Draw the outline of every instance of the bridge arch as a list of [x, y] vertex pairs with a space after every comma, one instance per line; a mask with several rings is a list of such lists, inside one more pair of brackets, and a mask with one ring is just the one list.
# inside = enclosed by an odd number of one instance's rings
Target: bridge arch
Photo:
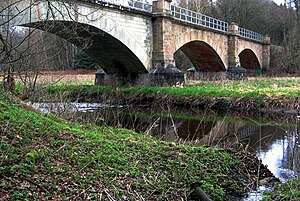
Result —
[[224, 71], [226, 70], [225, 66], [217, 52], [210, 45], [205, 42], [197, 40], [196, 40], [188, 42], [178, 49], [180, 50], [184, 53], [193, 65], [198, 71], [205, 72], [217, 72]]
[[247, 70], [257, 70], [261, 68], [261, 66], [257, 57], [255, 53], [250, 49], [245, 49], [238, 54], [240, 65]]
[[235, 51], [236, 58], [238, 58], [241, 66], [249, 70], [261, 69], [262, 68], [263, 60], [263, 55], [264, 57], [263, 50], [263, 45], [260, 43], [254, 41], [250, 41], [239, 37], [237, 41], [238, 45]]
[[[214, 52], [214, 55], [217, 55], [218, 59], [214, 56], [215, 60], [214, 63], [218, 63], [218, 67], [211, 68], [210, 71], [213, 69], [219, 71], [225, 71], [228, 64], [228, 40], [227, 35], [222, 34], [217, 32], [212, 32], [205, 30], [196, 30], [192, 27], [184, 27], [176, 24], [171, 27], [173, 36], [175, 34], [174, 43], [175, 50], [184, 49], [186, 45], [189, 46], [199, 47], [204, 48], [210, 50], [210, 53]], [[192, 63], [196, 63], [196, 61], [192, 62]]]
[[[142, 72], [147, 72], [143, 64], [135, 54], [125, 45], [120, 41], [113, 36], [109, 34], [102, 30], [90, 25], [71, 21], [57, 21], [51, 21], [37, 22], [21, 25], [23, 26], [36, 28], [56, 35], [67, 40], [75, 45], [80, 48], [81, 48], [93, 58], [95, 62], [99, 64], [104, 71], [109, 74], [130, 74]], [[76, 35], [73, 33], [76, 32]]]
[[[13, 25], [32, 27], [44, 30], [50, 32], [68, 40], [76, 45], [81, 44], [78, 38], [85, 37], [90, 39], [90, 43], [85, 50], [108, 74], [121, 73], [129, 74], [145, 73], [150, 69], [152, 61], [151, 46], [146, 44], [152, 44], [152, 37], [150, 37], [152, 27], [151, 20], [148, 16], [144, 16], [136, 14], [129, 15], [116, 9], [110, 9], [100, 5], [89, 4], [82, 2], [66, 2], [54, 1], [50, 4], [56, 8], [60, 8], [60, 10], [50, 9], [46, 1], [38, 1], [32, 7], [28, 1], [20, 1], [15, 6], [16, 10], [24, 10], [23, 15], [18, 15], [14, 20]], [[65, 27], [78, 31], [78, 34], [72, 38], [72, 33], [60, 33], [59, 30], [66, 30]], [[128, 28], [128, 20], [138, 23]], [[140, 26], [141, 32], [136, 32], [135, 26]], [[31, 10], [31, 16], [29, 16]]]

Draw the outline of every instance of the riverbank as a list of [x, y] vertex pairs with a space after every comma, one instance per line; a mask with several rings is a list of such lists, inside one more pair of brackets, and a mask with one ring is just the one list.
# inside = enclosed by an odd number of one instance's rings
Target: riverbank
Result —
[[240, 111], [244, 113], [251, 112], [257, 112], [300, 113], [300, 78], [281, 78], [279, 79], [263, 79], [251, 80], [243, 82], [238, 81], [216, 82], [202, 82], [194, 84], [190, 84], [182, 88], [170, 87], [112, 87], [85, 85], [66, 85], [62, 84], [49, 87], [41, 93], [38, 93], [32, 100], [36, 102], [47, 101], [60, 101], [62, 97], [66, 100], [74, 102], [94, 102], [118, 105], [129, 105], [154, 104], [163, 106], [190, 109], [202, 109], [225, 110]]
[[300, 200], [300, 179], [295, 179], [295, 180], [279, 185], [276, 186], [273, 191], [265, 194], [263, 200], [266, 201], [270, 200], [275, 201], [291, 200], [293, 201]]
[[147, 135], [141, 135], [130, 130], [96, 126], [91, 124], [82, 125], [65, 121], [50, 114], [42, 115], [27, 105], [13, 99], [9, 95], [0, 97], [0, 123], [1, 135], [0, 194], [2, 199], [12, 200], [25, 199], [56, 199], [60, 200], [81, 199], [107, 199], [124, 200], [128, 199], [141, 200], [157, 200], [161, 199], [172, 200], [187, 200], [191, 192], [190, 185], [197, 180], [202, 184], [201, 188], [213, 200], [232, 200], [237, 197], [243, 196], [255, 186], [260, 179], [272, 177], [271, 173], [253, 156], [230, 150], [218, 150], [214, 148], [197, 147], [161, 141]]
[[[232, 113], [246, 114], [259, 112], [260, 116], [264, 113], [279, 114], [284, 114], [297, 113], [299, 110], [299, 91], [300, 85], [299, 78], [283, 78], [281, 79], [264, 80], [260, 81], [257, 80], [245, 83], [237, 82], [219, 83], [215, 82], [207, 83], [205, 82], [183, 88], [135, 87], [131, 88], [101, 87], [86, 85], [76, 85], [70, 86], [70, 84], [60, 83], [36, 94], [35, 99], [30, 96], [30, 100], [39, 101], [62, 101], [66, 102], [70, 101], [81, 102], [99, 102], [118, 105], [127, 104], [157, 104], [171, 108], [176, 107], [196, 112], [204, 108], [231, 109]], [[239, 190], [234, 190], [234, 193], [228, 193], [228, 187], [223, 187], [221, 191], [218, 184], [216, 189], [214, 182], [205, 183], [205, 191], [216, 200], [229, 200], [241, 193], [235, 193], [246, 186], [248, 187], [242, 192], [247, 192], [249, 188], [249, 183], [251, 187], [253, 182], [248, 183], [251, 177], [248, 173], [247, 180], [242, 181], [247, 185], [240, 186], [240, 180], [237, 184]], [[154, 199], [164, 198], [166, 192], [162, 190], [157, 191], [152, 185], [162, 186], [159, 181], [152, 182], [153, 176], [167, 170], [160, 170], [152, 175], [147, 173], [150, 178], [146, 177], [147, 180], [143, 183], [143, 187], [152, 189], [155, 195], [159, 193], [158, 197], [150, 197]], [[289, 195], [297, 200], [299, 197], [296, 192], [292, 192], [294, 185], [297, 189], [297, 179], [296, 182], [291, 182], [292, 188], [273, 191], [273, 197], [279, 197], [278, 192], [285, 195], [285, 199], [289, 201]], [[169, 193], [174, 194], [180, 199], [185, 199], [190, 192], [188, 183], [184, 187], [183, 183], [177, 193], [176, 189], [172, 187]], [[251, 158], [242, 156], [242, 164], [247, 168], [251, 166], [245, 162], [252, 162], [253, 155]], [[124, 190], [127, 194], [125, 196], [136, 199], [140, 199], [140, 197], [132, 197], [132, 193], [136, 196], [135, 192]], [[193, 163], [188, 166], [193, 167], [192, 171], [199, 172], [199, 166]], [[216, 173], [211, 166], [207, 166], [205, 171]], [[110, 128], [110, 133], [119, 133], [119, 130]], [[110, 196], [102, 188], [102, 192], [101, 196]], [[202, 160], [211, 160], [215, 157], [205, 153], [209, 158]], [[158, 164], [162, 162], [165, 156], [159, 156]], [[201, 174], [197, 176], [191, 175], [198, 180], [202, 178]], [[148, 152], [158, 152], [148, 147]], [[190, 160], [194, 161], [194, 158], [190, 158], [184, 163], [190, 163]], [[246, 176], [240, 174], [236, 177], [240, 179]], [[217, 195], [212, 195], [216, 192], [221, 193], [221, 198]], [[216, 177], [210, 174], [206, 179], [211, 180], [210, 177]], [[237, 178], [229, 176], [231, 182]], [[108, 189], [116, 189], [115, 184]], [[164, 175], [163, 178], [167, 178], [172, 183], [169, 177]], [[167, 147], [161, 150], [170, 151]], [[189, 152], [189, 154], [198, 154], [195, 152]], [[84, 130], [83, 132], [87, 133], [92, 132]], [[258, 165], [258, 160], [253, 163]], [[257, 182], [257, 177], [252, 180]], [[166, 143], [172, 146], [174, 143]], [[117, 195], [116, 199], [122, 198]], [[131, 180], [130, 176], [125, 178]], [[153, 139], [156, 145], [157, 140]], [[136, 183], [136, 178], [132, 180]], [[185, 197], [181, 197], [183, 192]], [[240, 165], [236, 166], [239, 170]], [[217, 181], [221, 178], [215, 178]], [[232, 151], [226, 150], [227, 153]], [[178, 144], [175, 146], [183, 146]], [[181, 164], [181, 161], [176, 161]], [[222, 182], [224, 177], [221, 177]], [[144, 189], [141, 191], [148, 191]], [[152, 183], [146, 182], [151, 181]]]

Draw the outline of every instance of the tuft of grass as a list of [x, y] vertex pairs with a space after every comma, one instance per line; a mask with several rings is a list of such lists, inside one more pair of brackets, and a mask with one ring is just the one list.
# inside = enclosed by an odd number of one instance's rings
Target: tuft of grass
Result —
[[212, 200], [232, 200], [232, 197], [246, 195], [247, 185], [251, 181], [251, 176], [245, 166], [239, 158], [225, 151], [219, 151], [213, 148], [197, 147], [161, 141], [147, 135], [142, 135], [126, 129], [119, 129], [107, 127], [100, 127], [90, 124], [84, 125], [68, 122], [53, 115], [42, 115], [37, 112], [23, 109], [23, 104], [6, 95], [0, 97], [0, 181], [0, 195], [10, 200], [37, 200], [56, 199], [60, 200], [81, 199], [150, 200], [187, 200], [190, 192], [189, 185], [196, 180], [202, 182], [202, 188]]

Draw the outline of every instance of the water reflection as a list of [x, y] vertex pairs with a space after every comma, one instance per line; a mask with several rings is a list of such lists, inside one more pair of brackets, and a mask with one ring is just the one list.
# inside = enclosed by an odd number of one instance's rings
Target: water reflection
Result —
[[55, 103], [33, 103], [32, 105], [35, 107], [39, 108], [42, 113], [46, 113], [50, 112], [58, 114], [62, 113], [69, 112], [77, 113], [90, 111], [92, 112], [98, 109], [99, 108], [116, 108], [116, 107], [120, 108], [124, 106], [115, 106], [106, 104], [96, 103], [63, 103], [57, 102]]
[[251, 151], [258, 154], [256, 155], [262, 159], [263, 163], [267, 164], [272, 173], [277, 177], [283, 182], [292, 179], [292, 177], [299, 174], [299, 163], [300, 159], [299, 148], [299, 141], [295, 140], [298, 139], [299, 131], [296, 124], [291, 124], [283, 126], [275, 125], [263, 125], [259, 126], [259, 130], [255, 131], [252, 135], [243, 141], [247, 143], [252, 150]]
[[44, 112], [51, 111], [71, 120], [76, 121], [80, 121], [85, 123], [90, 122], [95, 124], [129, 128], [140, 132], [149, 134], [167, 141], [179, 141], [196, 144], [203, 145], [223, 147], [241, 146], [242, 145], [249, 151], [257, 154], [264, 164], [267, 165], [274, 175], [284, 182], [299, 174], [300, 167], [299, 134], [299, 121], [296, 117], [285, 121], [273, 122], [256, 121], [249, 119], [231, 118], [227, 115], [221, 116], [210, 111], [202, 114], [192, 115], [181, 113], [171, 113], [167, 111], [149, 110], [149, 108], [137, 108], [124, 107], [116, 108], [108, 105], [94, 104], [72, 104], [68, 106], [57, 106], [51, 107], [46, 104], [36, 104], [35, 106], [41, 108]]

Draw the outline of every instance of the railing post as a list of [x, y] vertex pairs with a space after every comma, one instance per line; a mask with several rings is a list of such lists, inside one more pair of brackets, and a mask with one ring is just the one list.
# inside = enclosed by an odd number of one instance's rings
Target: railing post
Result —
[[166, 67], [169, 63], [174, 64], [174, 59], [173, 57], [174, 49], [171, 43], [170, 42], [169, 34], [166, 34], [168, 31], [169, 26], [171, 26], [170, 21], [168, 18], [171, 14], [171, 4], [172, 0], [156, 0], [158, 1], [153, 1], [153, 6], [152, 10], [153, 14], [153, 44], [152, 59], [152, 63], [153, 67]]
[[237, 41], [239, 33], [238, 32], [238, 27], [239, 27], [237, 23], [233, 22], [229, 25], [228, 30], [229, 37], [228, 44], [228, 67], [235, 67], [239, 65], [240, 65], [239, 57], [236, 55]]
[[228, 30], [231, 34], [236, 35], [238, 35], [238, 27], [239, 27], [237, 23], [233, 22], [229, 25], [228, 29], [230, 30]]
[[155, 0], [157, 1], [153, 1], [153, 5], [152, 12], [154, 14], [171, 14], [171, 4], [172, 0]]

